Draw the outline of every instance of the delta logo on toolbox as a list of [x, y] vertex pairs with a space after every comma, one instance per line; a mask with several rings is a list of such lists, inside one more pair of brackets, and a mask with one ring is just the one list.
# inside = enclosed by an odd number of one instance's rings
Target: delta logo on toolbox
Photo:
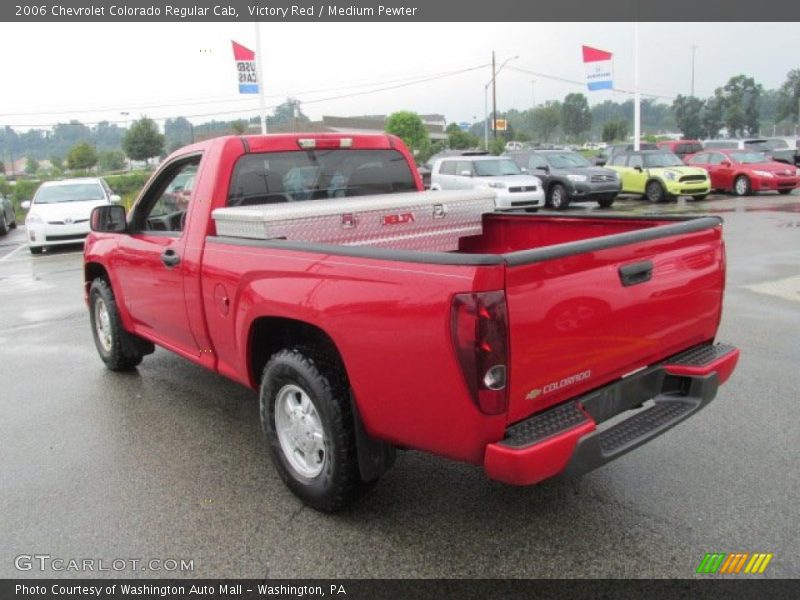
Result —
[[706, 553], [696, 571], [701, 574], [763, 574], [773, 557], [773, 553], [748, 553]]

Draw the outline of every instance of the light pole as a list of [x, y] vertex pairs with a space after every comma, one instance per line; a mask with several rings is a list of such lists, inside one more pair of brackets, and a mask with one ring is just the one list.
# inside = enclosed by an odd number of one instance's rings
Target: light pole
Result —
[[691, 75], [691, 91], [690, 95], [694, 98], [695, 86], [695, 57], [696, 51], [698, 47], [697, 45], [691, 45], [692, 52]]
[[[488, 110], [488, 98], [487, 98], [489, 86], [494, 84], [497, 76], [502, 70], [508, 62], [519, 58], [519, 56], [514, 56], [505, 60], [497, 70], [493, 72], [493, 76], [485, 86], [484, 91], [484, 113], [485, 117], [484, 126], [484, 135], [485, 149], [488, 150], [488, 121], [489, 117]], [[495, 105], [494, 120], [496, 120], [496, 107]]]
[[[123, 111], [119, 114], [124, 117], [124, 126], [127, 136], [128, 124], [128, 117], [130, 113], [127, 111]], [[131, 170], [131, 166], [130, 157], [127, 157], [128, 169], [129, 172]]]

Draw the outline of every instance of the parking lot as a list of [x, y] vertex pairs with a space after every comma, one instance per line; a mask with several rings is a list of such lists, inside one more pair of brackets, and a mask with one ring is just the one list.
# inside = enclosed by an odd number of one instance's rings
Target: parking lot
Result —
[[[727, 290], [719, 339], [742, 348], [739, 369], [706, 410], [640, 449], [578, 480], [518, 489], [489, 481], [479, 468], [413, 452], [399, 452], [397, 464], [365, 498], [345, 512], [330, 516], [305, 508], [284, 486], [270, 463], [260, 431], [255, 393], [160, 349], [131, 374], [108, 372], [96, 354], [82, 297], [82, 267], [79, 247], [29, 255], [22, 227], [0, 239], [0, 514], [0, 577], [42, 576], [41, 571], [17, 571], [14, 558], [22, 554], [45, 554], [61, 558], [193, 560], [191, 571], [107, 571], [103, 576], [277, 577], [620, 577], [690, 578], [706, 552], [774, 552], [766, 577], [800, 577], [797, 456], [800, 452], [800, 431], [793, 418], [800, 391], [800, 191], [788, 196], [712, 197], [705, 201], [654, 205], [628, 198], [616, 202], [612, 212], [631, 214], [651, 212], [713, 214], [724, 217], [728, 265]], [[596, 210], [588, 205], [575, 205], [568, 214]], [[50, 576], [84, 576], [92, 573], [44, 573]]]

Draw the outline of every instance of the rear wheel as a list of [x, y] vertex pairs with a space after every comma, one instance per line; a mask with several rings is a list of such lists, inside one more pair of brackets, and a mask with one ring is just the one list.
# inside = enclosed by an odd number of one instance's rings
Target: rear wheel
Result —
[[750, 195], [751, 191], [751, 183], [749, 179], [746, 175], [741, 175], [736, 178], [734, 183], [733, 190], [735, 195], [739, 196], [743, 196]]
[[30, 246], [29, 249], [31, 254], [36, 255], [42, 254], [43, 250], [43, 247], [38, 247]]
[[260, 391], [260, 417], [263, 431], [268, 443], [273, 462], [282, 480], [297, 497], [313, 508], [327, 512], [336, 511], [362, 494], [367, 487], [360, 477], [355, 432], [355, 423], [350, 405], [348, 381], [341, 368], [320, 354], [305, 349], [284, 349], [273, 355], [264, 368]]
[[550, 190], [550, 205], [557, 210], [563, 210], [567, 208], [569, 204], [569, 197], [565, 187], [561, 184], [554, 184]]
[[665, 202], [667, 200], [667, 196], [663, 186], [660, 182], [654, 180], [647, 183], [645, 191], [645, 196], [650, 202], [657, 203]]
[[598, 205], [603, 208], [608, 208], [613, 204], [617, 194], [610, 194], [605, 196], [598, 199]]
[[[7, 234], [8, 230], [8, 225], [6, 221], [6, 218], [4, 213], [0, 212], [0, 235], [4, 235]], [[3, 210], [1, 209], [0, 209], [1, 212]]]
[[140, 364], [145, 353], [141, 351], [133, 335], [129, 333], [123, 328], [113, 292], [109, 284], [104, 279], [98, 278], [91, 283], [89, 295], [90, 318], [95, 345], [101, 358], [108, 368], [114, 371], [130, 370]]

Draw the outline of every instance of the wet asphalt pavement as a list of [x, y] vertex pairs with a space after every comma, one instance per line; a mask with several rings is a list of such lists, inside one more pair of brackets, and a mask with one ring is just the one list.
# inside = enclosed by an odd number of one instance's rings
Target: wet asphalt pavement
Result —
[[[82, 299], [80, 249], [59, 250], [32, 257], [24, 246], [24, 231], [16, 230], [0, 240], [0, 577], [58, 576], [337, 577], [691, 577], [706, 552], [774, 552], [766, 577], [800, 577], [800, 468], [800, 432], [795, 415], [800, 390], [800, 191], [791, 196], [766, 195], [739, 199], [714, 196], [701, 203], [680, 202], [656, 207], [634, 200], [619, 201], [614, 212], [683, 212], [720, 214], [725, 220], [729, 278], [720, 339], [741, 347], [742, 359], [733, 377], [704, 411], [647, 445], [578, 480], [518, 489], [487, 481], [481, 469], [414, 452], [399, 453], [397, 464], [363, 500], [347, 511], [331, 517], [303, 507], [283, 485], [269, 462], [259, 429], [255, 393], [160, 349], [130, 375], [107, 372], [95, 352]], [[194, 561], [193, 571], [62, 572], [15, 569], [15, 556], [42, 553], [62, 559], [185, 559]]]

